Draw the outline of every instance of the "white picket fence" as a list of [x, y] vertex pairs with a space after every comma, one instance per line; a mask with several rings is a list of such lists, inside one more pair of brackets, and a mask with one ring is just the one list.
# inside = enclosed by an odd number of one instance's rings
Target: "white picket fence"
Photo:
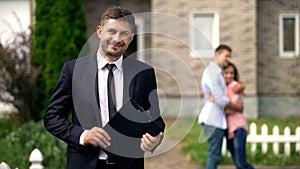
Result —
[[[283, 135], [279, 135], [279, 126], [275, 125], [272, 130], [272, 134], [268, 134], [268, 126], [265, 124], [262, 125], [261, 130], [261, 134], [257, 134], [257, 126], [256, 124], [252, 122], [249, 129], [249, 133], [247, 137], [247, 142], [250, 143], [251, 147], [251, 151], [252, 153], [256, 152], [257, 148], [257, 144], [261, 144], [262, 153], [267, 153], [268, 151], [268, 143], [272, 143], [272, 151], [274, 155], [278, 155], [279, 153], [279, 145], [281, 142], [284, 146], [284, 153], [286, 156], [290, 156], [291, 152], [291, 143], [295, 143], [295, 150], [296, 152], [300, 152], [300, 127], [297, 127], [295, 131], [295, 135], [291, 135], [291, 131], [289, 127], [285, 127]], [[226, 148], [226, 140], [224, 137], [222, 149], [222, 153], [223, 155], [228, 154]]]
[[[30, 165], [29, 169], [44, 169], [43, 164], [42, 166], [43, 156], [39, 149], [35, 148], [31, 153], [29, 159], [30, 163], [31, 161], [31, 167]], [[4, 163], [6, 162], [1, 162], [0, 167], [0, 169], [11, 169], [8, 164]], [[16, 169], [18, 169], [17, 167]]]

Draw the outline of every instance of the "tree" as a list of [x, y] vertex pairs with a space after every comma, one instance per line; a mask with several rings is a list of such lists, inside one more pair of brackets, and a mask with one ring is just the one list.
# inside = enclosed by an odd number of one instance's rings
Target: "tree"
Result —
[[42, 73], [37, 77], [38, 85], [43, 92], [40, 96], [44, 108], [45, 108], [52, 94], [54, 88], [59, 77], [60, 72], [65, 61], [77, 58], [78, 55], [87, 38], [86, 35], [86, 27], [84, 15], [82, 7], [82, 0], [67, 0], [63, 1], [57, 0], [36, 0], [36, 12], [35, 10], [36, 22], [34, 32], [34, 36], [32, 48], [32, 58], [31, 62], [34, 67], [42, 67]]
[[0, 44], [0, 101], [11, 105], [16, 109], [20, 118], [19, 119], [23, 121], [26, 121], [30, 119], [39, 120], [39, 114], [36, 102], [38, 99], [36, 96], [37, 91], [37, 87], [35, 82], [39, 69], [31, 68], [30, 61], [30, 52], [31, 36], [25, 31], [23, 32], [16, 33], [16, 35], [13, 39], [12, 42], [6, 45]]

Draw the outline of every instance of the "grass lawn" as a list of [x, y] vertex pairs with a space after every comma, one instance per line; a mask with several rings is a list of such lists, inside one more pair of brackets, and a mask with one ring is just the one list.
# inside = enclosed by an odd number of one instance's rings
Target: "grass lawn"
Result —
[[[257, 150], [253, 155], [250, 151], [250, 144], [247, 144], [247, 161], [254, 165], [267, 166], [300, 166], [300, 153], [295, 151], [295, 144], [291, 145], [292, 152], [290, 157], [283, 155], [283, 146], [284, 145], [280, 144], [280, 154], [276, 156], [272, 154], [272, 145], [268, 144], [268, 150], [267, 154], [262, 154], [261, 150], [261, 146], [259, 143], [257, 146]], [[188, 159], [190, 159], [194, 162], [203, 166], [205, 166], [208, 155], [208, 147], [207, 142], [201, 143], [198, 141], [199, 137], [202, 127], [196, 123], [196, 119], [185, 119], [190, 121], [191, 120], [195, 121], [195, 122], [189, 133], [187, 135], [182, 141], [183, 145], [183, 151], [186, 155]], [[270, 118], [248, 119], [248, 126], [251, 122], [255, 122], [257, 125], [257, 129], [258, 129], [257, 133], [260, 133], [260, 129], [263, 123], [269, 125], [267, 126], [270, 134], [274, 125], [278, 125], [280, 130], [281, 135], [283, 133], [284, 127], [289, 126], [292, 134], [295, 134], [295, 130], [297, 126], [300, 126], [300, 117], [291, 117], [287, 118]], [[232, 159], [228, 156], [223, 156], [221, 164], [226, 164], [224, 165], [232, 164]]]

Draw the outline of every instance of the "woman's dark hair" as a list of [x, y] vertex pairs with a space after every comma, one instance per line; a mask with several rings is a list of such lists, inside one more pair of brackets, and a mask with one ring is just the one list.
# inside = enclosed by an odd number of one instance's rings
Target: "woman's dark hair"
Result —
[[238, 71], [236, 67], [233, 63], [229, 62], [227, 66], [224, 67], [224, 71], [225, 70], [230, 67], [232, 67], [234, 71], [234, 79], [235, 81], [239, 81], [239, 75]]

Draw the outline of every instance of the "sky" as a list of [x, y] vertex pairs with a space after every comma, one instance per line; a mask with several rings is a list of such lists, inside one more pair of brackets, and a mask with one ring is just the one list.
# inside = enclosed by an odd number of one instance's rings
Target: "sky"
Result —
[[30, 0], [0, 0], [0, 38], [1, 44], [7, 44], [8, 41], [9, 43], [9, 39], [13, 36], [15, 32], [18, 32], [28, 30], [30, 23]]

